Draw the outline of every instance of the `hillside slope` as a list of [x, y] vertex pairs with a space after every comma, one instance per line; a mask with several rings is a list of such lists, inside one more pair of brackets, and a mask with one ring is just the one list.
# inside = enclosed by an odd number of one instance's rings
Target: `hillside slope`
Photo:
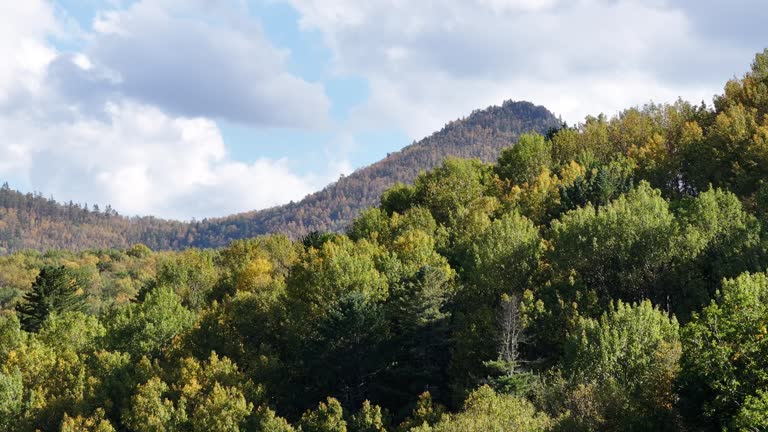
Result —
[[527, 102], [506, 101], [502, 105], [474, 111], [467, 117], [450, 122], [441, 130], [367, 167], [361, 169], [298, 202], [263, 210], [187, 223], [163, 220], [151, 217], [126, 218], [111, 210], [97, 211], [73, 204], [59, 204], [40, 195], [22, 194], [4, 187], [0, 192], [0, 254], [23, 249], [73, 249], [114, 247], [123, 248], [141, 242], [155, 249], [178, 249], [186, 247], [216, 247], [228, 244], [231, 240], [275, 232], [283, 232], [293, 237], [300, 236], [312, 231], [340, 231], [363, 209], [377, 203], [382, 191], [398, 182], [411, 183], [419, 173], [435, 167], [447, 157], [478, 158], [484, 161], [494, 161], [501, 149], [512, 144], [521, 133], [532, 131], [543, 133], [561, 122], [546, 108]]

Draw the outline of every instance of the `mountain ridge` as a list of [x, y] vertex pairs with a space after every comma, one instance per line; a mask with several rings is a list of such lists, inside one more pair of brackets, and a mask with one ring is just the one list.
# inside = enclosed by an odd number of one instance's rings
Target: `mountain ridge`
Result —
[[196, 247], [221, 247], [233, 240], [269, 233], [284, 233], [292, 237], [299, 237], [313, 231], [341, 231], [362, 209], [377, 204], [382, 191], [397, 183], [411, 183], [420, 172], [432, 169], [448, 157], [475, 158], [488, 162], [495, 160], [502, 148], [512, 145], [520, 134], [527, 132], [545, 133], [563, 123], [544, 107], [530, 102], [507, 100], [501, 104], [474, 110], [469, 115], [449, 122], [440, 130], [338, 180], [298, 201], [279, 206], [197, 221], [183, 222], [158, 218], [152, 216], [130, 217], [121, 216], [108, 206], [103, 212], [85, 208], [73, 203], [58, 203], [39, 194], [22, 194], [4, 186], [0, 192], [0, 253], [8, 253], [24, 249], [48, 249], [125, 248], [137, 243], [143, 243], [156, 250]]

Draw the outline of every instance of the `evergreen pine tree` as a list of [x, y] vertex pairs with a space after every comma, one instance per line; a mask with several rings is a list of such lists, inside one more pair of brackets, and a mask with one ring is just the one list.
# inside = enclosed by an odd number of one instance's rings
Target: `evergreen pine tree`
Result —
[[63, 266], [47, 266], [42, 268], [40, 272], [32, 286], [32, 290], [25, 295], [23, 301], [16, 306], [23, 329], [30, 332], [37, 332], [42, 324], [51, 313], [58, 313], [82, 310], [85, 304], [84, 299], [78, 292], [82, 286], [82, 282], [73, 271]]

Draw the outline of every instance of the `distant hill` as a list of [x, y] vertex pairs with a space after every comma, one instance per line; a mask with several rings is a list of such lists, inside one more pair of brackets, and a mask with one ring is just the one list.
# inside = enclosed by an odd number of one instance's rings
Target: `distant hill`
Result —
[[520, 134], [533, 131], [543, 133], [562, 123], [546, 108], [527, 102], [506, 101], [502, 105], [474, 111], [467, 117], [450, 122], [441, 130], [369, 166], [362, 168], [298, 202], [263, 210], [188, 223], [164, 220], [152, 217], [123, 217], [111, 209], [93, 209], [71, 203], [61, 204], [37, 194], [23, 194], [12, 190], [6, 186], [0, 189], [0, 254], [25, 249], [47, 249], [124, 248], [136, 243], [143, 243], [156, 250], [190, 247], [216, 247], [225, 245], [235, 239], [251, 237], [267, 233], [282, 232], [294, 237], [314, 231], [341, 231], [363, 209], [376, 204], [382, 192], [397, 182], [411, 183], [419, 173], [435, 167], [447, 157], [478, 158], [484, 161], [494, 161], [502, 148], [512, 145]]

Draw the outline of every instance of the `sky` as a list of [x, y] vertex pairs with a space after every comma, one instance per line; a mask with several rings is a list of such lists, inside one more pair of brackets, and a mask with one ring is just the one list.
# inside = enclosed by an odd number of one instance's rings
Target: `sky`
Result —
[[61, 201], [108, 205], [127, 215], [148, 215], [185, 220], [200, 219], [265, 208], [294, 201], [437, 130], [451, 120], [505, 100], [526, 100], [543, 105], [572, 125], [600, 112], [612, 115], [630, 106], [685, 100], [710, 103], [728, 79], [742, 76], [756, 53], [768, 47], [768, 7], [763, 0], [255, 0], [26, 0], [0, 2], [0, 127], [0, 179], [25, 192], [37, 191]]

